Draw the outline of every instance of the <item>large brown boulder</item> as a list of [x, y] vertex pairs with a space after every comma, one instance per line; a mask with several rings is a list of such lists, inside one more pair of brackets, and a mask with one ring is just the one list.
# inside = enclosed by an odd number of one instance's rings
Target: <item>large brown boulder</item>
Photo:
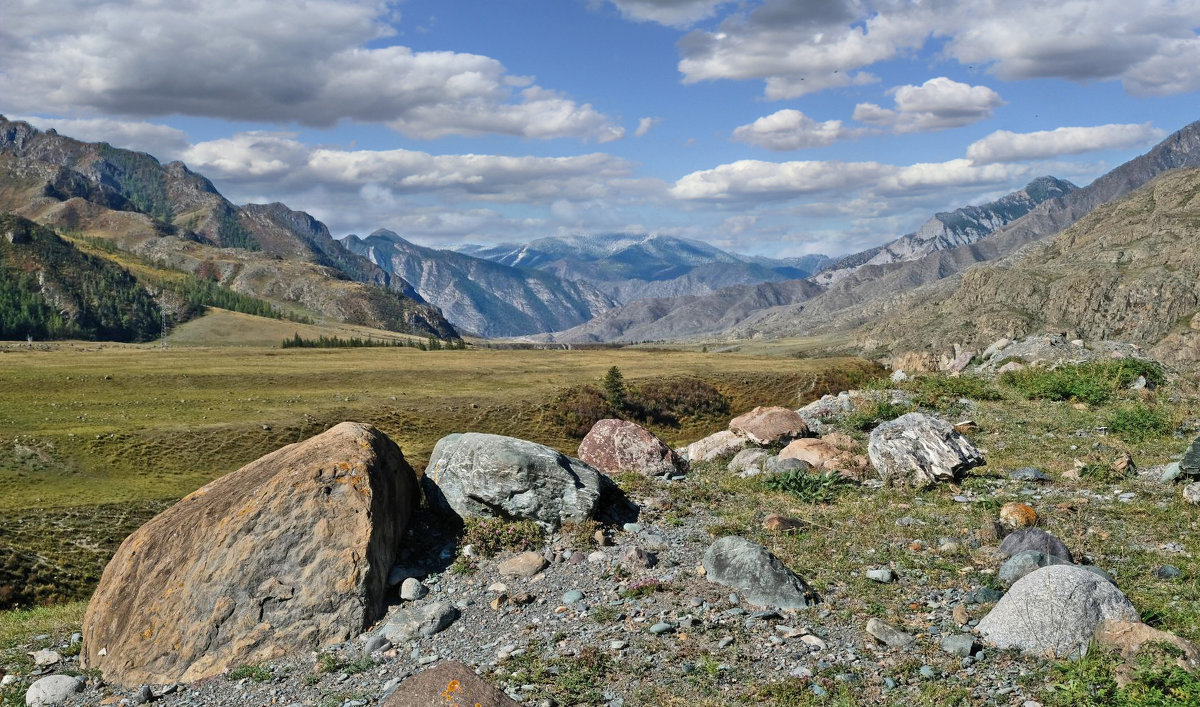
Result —
[[783, 407], [764, 407], [760, 406], [731, 420], [728, 430], [749, 438], [753, 442], [760, 445], [773, 445], [809, 435], [810, 431], [804, 420], [796, 411]]
[[630, 471], [649, 476], [668, 476], [687, 472], [688, 464], [652, 432], [634, 423], [617, 419], [604, 419], [597, 422], [582, 441], [578, 449], [578, 458], [599, 470], [611, 475]]
[[199, 489], [128, 536], [106, 568], [84, 618], [81, 668], [100, 670], [108, 681], [128, 686], [194, 681], [243, 665], [345, 641], [384, 615], [388, 574], [414, 505], [416, 478], [395, 442], [369, 426], [344, 422], [311, 439], [282, 448]]

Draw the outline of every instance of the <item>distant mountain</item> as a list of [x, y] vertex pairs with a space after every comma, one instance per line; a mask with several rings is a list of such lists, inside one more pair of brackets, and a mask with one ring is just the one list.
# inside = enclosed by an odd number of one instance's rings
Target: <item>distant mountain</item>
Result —
[[352, 235], [341, 241], [349, 251], [364, 257], [387, 272], [412, 284], [421, 297], [440, 308], [447, 319], [457, 327], [488, 337], [508, 337], [571, 328], [615, 307], [613, 300], [588, 284], [565, 280], [549, 272], [514, 267], [461, 253], [418, 246], [387, 230], [378, 230], [365, 238]]
[[150, 340], [159, 335], [161, 323], [159, 307], [154, 298], [129, 272], [107, 260], [83, 253], [49, 229], [17, 216], [0, 213], [0, 340], [19, 340], [30, 336], [38, 340], [67, 338], [134, 342]]
[[1033, 181], [1024, 188], [995, 201], [978, 206], [966, 206], [951, 212], [937, 213], [917, 231], [877, 247], [841, 258], [827, 265], [811, 279], [818, 284], [832, 285], [865, 265], [879, 265], [916, 260], [937, 251], [947, 250], [976, 242], [1028, 213], [1044, 201], [1064, 196], [1079, 188], [1072, 183], [1046, 175]]
[[0, 116], [0, 209], [21, 215], [50, 227], [101, 238], [164, 267], [196, 273], [202, 268], [235, 291], [280, 303], [296, 304], [314, 313], [353, 323], [452, 339], [458, 334], [436, 309], [414, 297], [412, 287], [363, 258], [344, 249], [318, 220], [279, 204], [236, 206], [221, 196], [210, 181], [178, 162], [163, 165], [150, 155], [114, 148], [106, 143], [85, 143]]
[[1099, 207], [1060, 234], [990, 264], [978, 266], [940, 284], [936, 293], [917, 289], [878, 319], [866, 325], [859, 334], [895, 351], [944, 350], [957, 343], [978, 349], [1001, 337], [1015, 338], [1047, 331], [1068, 332], [1072, 338], [1122, 340], [1154, 348], [1157, 356], [1165, 360], [1196, 359], [1200, 338], [1200, 243], [1197, 239], [1200, 216], [1200, 168], [1169, 171], [1129, 195]]
[[[898, 304], [900, 295], [953, 276], [978, 263], [995, 260], [1015, 252], [1031, 243], [1053, 236], [1104, 204], [1128, 194], [1164, 172], [1181, 167], [1200, 167], [1200, 122], [1195, 122], [1172, 134], [1148, 152], [1106, 173], [1087, 186], [1044, 201], [1027, 214], [977, 242], [945, 250], [938, 250], [915, 260], [883, 265], [865, 265], [801, 306], [782, 307], [755, 313], [723, 333], [727, 337], [738, 338], [790, 336], [832, 331], [847, 331], [879, 317]], [[938, 297], [945, 287], [932, 287], [921, 291], [919, 296], [931, 299]]]
[[507, 265], [552, 273], [566, 280], [580, 280], [590, 283], [620, 304], [651, 297], [666, 297], [708, 293], [728, 286], [794, 279], [809, 276], [828, 260], [827, 256], [817, 255], [778, 260], [732, 254], [702, 242], [666, 236], [613, 234], [564, 238], [552, 237], [535, 240], [527, 244], [504, 244], [492, 246], [466, 245], [456, 249], [461, 252]]

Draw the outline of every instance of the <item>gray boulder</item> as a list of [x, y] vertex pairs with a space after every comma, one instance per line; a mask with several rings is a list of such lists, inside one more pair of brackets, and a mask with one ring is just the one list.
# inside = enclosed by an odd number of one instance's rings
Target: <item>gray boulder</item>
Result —
[[440, 601], [425, 604], [408, 606], [394, 611], [388, 616], [380, 634], [395, 645], [403, 645], [424, 637], [432, 636], [451, 625], [459, 616], [459, 610], [448, 602]]
[[1037, 551], [1050, 556], [1056, 556], [1064, 559], [1068, 562], [1074, 562], [1073, 557], [1066, 545], [1050, 533], [1040, 529], [1030, 528], [1012, 533], [1005, 538], [998, 549], [997, 553], [1002, 559], [1011, 557], [1019, 553], [1027, 551]]
[[28, 707], [47, 707], [63, 704], [75, 694], [83, 689], [83, 682], [75, 677], [64, 675], [53, 675], [37, 679], [26, 692], [25, 703]]
[[814, 604], [819, 600], [815, 592], [800, 578], [764, 547], [738, 536], [725, 536], [715, 541], [704, 553], [702, 562], [708, 580], [738, 590], [749, 603], [759, 606], [786, 609], [802, 608]]
[[953, 481], [969, 469], [986, 463], [981, 453], [947, 422], [921, 413], [908, 413], [894, 420], [881, 424], [871, 434], [868, 449], [868, 457], [879, 475], [886, 482], [917, 487], [925, 487], [936, 483]]
[[1182, 477], [1190, 481], [1195, 481], [1200, 480], [1200, 436], [1188, 446], [1182, 459], [1179, 463], [1180, 472]]
[[979, 623], [978, 632], [985, 641], [1002, 649], [1015, 648], [1032, 655], [1077, 658], [1085, 654], [1097, 628], [1105, 620], [1139, 621], [1138, 613], [1126, 597], [1112, 584], [1093, 572], [1071, 565], [1053, 565], [1036, 570], [1020, 579]]
[[598, 509], [602, 492], [602, 474], [587, 464], [543, 445], [519, 439], [491, 434], [467, 433], [447, 435], [435, 446], [424, 476], [426, 494], [432, 506], [443, 511], [451, 511], [461, 517], [502, 517], [534, 520], [544, 527], [553, 529], [565, 522], [579, 522], [592, 518]]
[[735, 455], [727, 467], [731, 473], [736, 473], [744, 477], [754, 476], [762, 472], [764, 464], [769, 454], [766, 450], [756, 447], [742, 450]]
[[777, 474], [797, 471], [806, 472], [812, 469], [812, 464], [800, 459], [772, 455], [765, 459], [763, 467], [764, 471], [771, 474]]
[[1036, 550], [1026, 550], [1015, 554], [1004, 562], [998, 570], [997, 577], [1005, 586], [1009, 586], [1028, 574], [1041, 568], [1052, 565], [1070, 565], [1070, 561], [1054, 555], [1050, 555]]

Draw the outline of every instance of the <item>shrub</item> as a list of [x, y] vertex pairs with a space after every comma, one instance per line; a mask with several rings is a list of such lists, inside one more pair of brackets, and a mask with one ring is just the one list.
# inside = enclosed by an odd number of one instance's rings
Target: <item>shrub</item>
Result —
[[232, 669], [228, 674], [228, 678], [233, 681], [239, 681], [243, 679], [248, 679], [252, 681], [261, 683], [270, 682], [273, 676], [271, 672], [267, 667], [260, 665], [245, 665]]
[[829, 503], [836, 497], [843, 480], [835, 473], [816, 474], [802, 471], [791, 471], [763, 476], [763, 485], [767, 490], [789, 493], [808, 503]]
[[619, 412], [608, 400], [603, 392], [591, 386], [579, 386], [564, 390], [554, 402], [553, 422], [569, 437], [582, 439], [600, 419], [619, 417]]
[[620, 410], [625, 408], [627, 402], [625, 385], [623, 376], [618, 367], [614, 365], [608, 371], [603, 381], [603, 386], [606, 398], [610, 405], [616, 409]]
[[985, 400], [998, 400], [1002, 398], [1001, 392], [991, 381], [973, 376], [964, 376], [954, 377], [931, 375], [917, 377], [905, 382], [901, 387], [912, 392], [919, 404], [936, 408], [944, 408], [954, 404], [960, 399], [965, 398], [976, 401]]
[[650, 381], [637, 386], [631, 393], [629, 403], [632, 412], [647, 422], [671, 425], [677, 425], [683, 418], [720, 417], [729, 415], [731, 406], [728, 398], [710, 384], [696, 378], [680, 378]]
[[1149, 384], [1161, 385], [1165, 378], [1163, 368], [1155, 362], [1131, 358], [1065, 365], [1054, 368], [1029, 368], [1019, 371], [1011, 371], [1001, 375], [1000, 382], [1015, 388], [1028, 399], [1063, 400], [1076, 400], [1096, 405], [1104, 404], [1118, 391], [1126, 389], [1136, 381], [1139, 376], [1144, 376]]
[[1109, 431], [1126, 441], [1135, 443], [1169, 434], [1172, 427], [1172, 420], [1170, 414], [1162, 408], [1149, 406], [1142, 403], [1118, 408], [1111, 413], [1108, 422]]
[[475, 552], [483, 556], [491, 556], [502, 550], [513, 551], [525, 551], [540, 547], [544, 541], [542, 529], [533, 521], [510, 521], [493, 518], [467, 518], [464, 524], [463, 536], [460, 545], [471, 545]]
[[620, 592], [621, 598], [625, 599], [646, 597], [658, 592], [665, 592], [671, 589], [670, 585], [655, 579], [636, 581]]

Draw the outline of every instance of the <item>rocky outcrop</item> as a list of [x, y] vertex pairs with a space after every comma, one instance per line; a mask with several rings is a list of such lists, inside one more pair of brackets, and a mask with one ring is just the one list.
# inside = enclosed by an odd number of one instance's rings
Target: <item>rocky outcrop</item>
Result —
[[497, 435], [476, 433], [451, 434], [439, 440], [432, 453], [424, 477], [426, 493], [434, 506], [462, 517], [496, 517], [533, 520], [548, 528], [556, 528], [565, 522], [579, 522], [592, 518], [597, 512], [601, 499], [603, 474], [585, 463], [538, 443]]
[[1112, 584], [1093, 572], [1070, 565], [1052, 565], [1032, 572], [1015, 583], [978, 625], [979, 634], [985, 641], [1001, 649], [1014, 648], [1033, 655], [1077, 658], [1084, 655], [1102, 621], [1139, 621], [1138, 613], [1126, 597]]
[[579, 459], [608, 474], [633, 472], [649, 476], [673, 476], [687, 471], [689, 465], [659, 438], [648, 430], [634, 423], [617, 419], [605, 419], [597, 422], [582, 441], [578, 449]]
[[969, 469], [986, 463], [981, 453], [947, 422], [921, 413], [909, 413], [892, 421], [881, 424], [871, 433], [868, 449], [869, 459], [881, 478], [888, 482], [917, 487], [925, 487], [933, 484], [954, 481]]
[[199, 680], [237, 666], [346, 641], [384, 614], [387, 579], [415, 501], [415, 475], [392, 440], [368, 426], [344, 422], [307, 441], [285, 447], [199, 489], [154, 518], [124, 541], [106, 568], [84, 619], [81, 667], [100, 670], [109, 681], [125, 685]]
[[708, 580], [737, 590], [743, 594], [746, 601], [757, 606], [785, 609], [800, 609], [818, 602], [817, 594], [800, 578], [764, 547], [738, 536], [725, 536], [715, 541], [703, 555], [703, 567]]
[[782, 407], [764, 407], [760, 406], [731, 420], [729, 427], [730, 431], [746, 437], [755, 444], [767, 446], [786, 442], [809, 435], [809, 430], [803, 418], [793, 410]]

